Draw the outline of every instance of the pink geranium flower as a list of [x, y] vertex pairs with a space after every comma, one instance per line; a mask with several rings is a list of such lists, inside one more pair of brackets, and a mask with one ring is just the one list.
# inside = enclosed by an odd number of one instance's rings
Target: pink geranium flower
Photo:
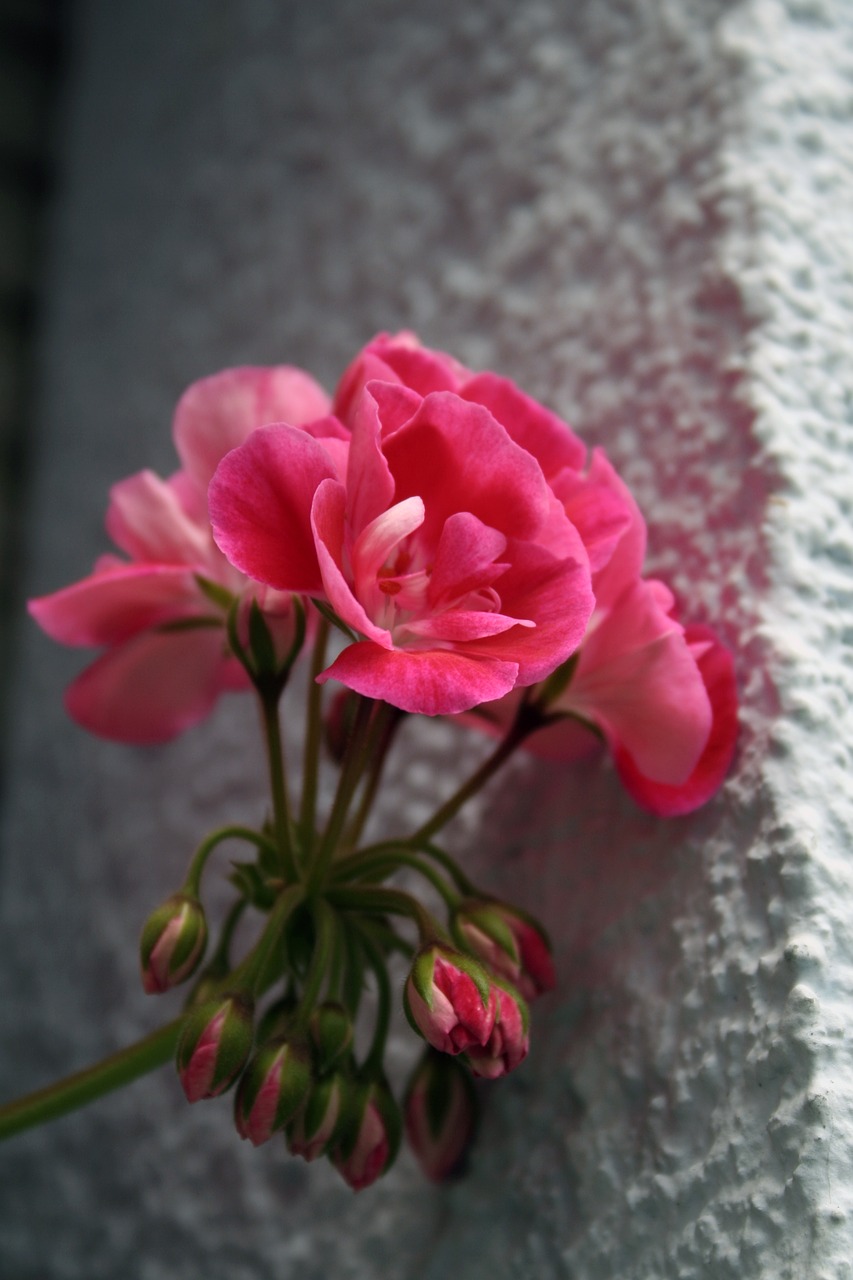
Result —
[[329, 401], [322, 389], [300, 370], [283, 367], [267, 369], [244, 368], [227, 371], [193, 384], [178, 403], [173, 432], [183, 468], [165, 481], [146, 469], [113, 487], [106, 522], [109, 534], [126, 559], [111, 554], [100, 559], [91, 575], [65, 589], [29, 602], [30, 613], [51, 637], [65, 644], [103, 649], [104, 653], [73, 682], [66, 693], [67, 710], [79, 724], [100, 736], [131, 743], [153, 743], [167, 740], [204, 717], [224, 690], [246, 687], [246, 675], [229, 654], [224, 633], [227, 600], [251, 589], [272, 618], [289, 625], [289, 600], [254, 583], [229, 564], [212, 540], [205, 489], [218, 460], [262, 423], [279, 419], [297, 425], [325, 414]]
[[336, 678], [355, 691], [416, 713], [447, 714], [462, 711], [543, 678], [576, 649], [592, 609], [588, 559], [581, 538], [548, 486], [536, 459], [515, 441], [484, 405], [471, 403], [448, 389], [421, 394], [393, 383], [369, 381], [349, 406], [351, 435], [348, 452], [342, 439], [275, 426], [258, 431], [222, 461], [211, 485], [209, 499], [216, 540], [231, 562], [245, 573], [279, 590], [303, 592], [323, 599], [360, 639], [346, 648], [320, 679]]
[[[730, 764], [737, 733], [737, 697], [731, 656], [708, 629], [684, 628], [673, 616], [673, 600], [665, 584], [642, 578], [647, 538], [646, 526], [637, 504], [600, 448], [588, 458], [584, 445], [558, 417], [528, 397], [510, 381], [490, 373], [473, 374], [448, 355], [422, 347], [413, 334], [379, 335], [362, 351], [344, 375], [335, 396], [334, 411], [347, 420], [358, 401], [358, 391], [369, 378], [381, 377], [422, 394], [440, 388], [452, 389], [464, 399], [485, 406], [516, 442], [537, 459], [553, 494], [580, 534], [589, 559], [596, 602], [570, 683], [552, 708], [573, 717], [528, 739], [527, 747], [536, 754], [570, 760], [596, 742], [591, 727], [608, 741], [624, 783], [641, 805], [661, 814], [685, 813], [704, 803], [721, 785]], [[511, 719], [518, 696], [488, 709], [495, 728]]]

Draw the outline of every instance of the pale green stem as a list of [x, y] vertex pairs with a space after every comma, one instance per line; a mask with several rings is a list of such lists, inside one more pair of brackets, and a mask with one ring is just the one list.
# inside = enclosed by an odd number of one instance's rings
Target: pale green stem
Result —
[[0, 1108], [0, 1140], [32, 1127], [48, 1122], [81, 1107], [163, 1065], [173, 1057], [184, 1019], [178, 1018], [142, 1039], [95, 1064], [52, 1085], [17, 1099]]

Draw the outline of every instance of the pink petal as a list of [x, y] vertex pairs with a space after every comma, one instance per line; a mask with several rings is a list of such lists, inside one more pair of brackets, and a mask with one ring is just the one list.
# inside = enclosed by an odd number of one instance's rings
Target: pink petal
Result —
[[692, 651], [702, 647], [696, 663], [709, 697], [713, 713], [713, 724], [706, 745], [698, 762], [687, 780], [677, 787], [653, 781], [642, 774], [636, 764], [623, 749], [616, 752], [616, 762], [622, 781], [637, 802], [651, 812], [666, 816], [672, 816], [689, 813], [704, 804], [720, 787], [729, 769], [734, 752], [738, 729], [737, 692], [732, 655], [719, 642], [709, 628], [690, 626], [685, 630], [685, 638]]
[[322, 683], [333, 677], [360, 694], [385, 701], [405, 711], [430, 715], [453, 714], [502, 696], [514, 685], [517, 671], [517, 664], [491, 658], [469, 657], [456, 650], [415, 651], [387, 650], [366, 640], [347, 647], [319, 678]]
[[559, 417], [520, 390], [512, 381], [487, 372], [476, 375], [464, 384], [460, 392], [463, 398], [486, 406], [498, 422], [505, 427], [512, 439], [535, 457], [549, 480], [565, 467], [576, 471], [583, 467], [586, 456], [586, 447]]
[[351, 557], [356, 591], [362, 600], [366, 600], [366, 593], [374, 588], [376, 577], [396, 547], [423, 524], [424, 516], [424, 504], [419, 497], [411, 497], [390, 507], [375, 518], [362, 530], [353, 547]]
[[389, 648], [393, 640], [387, 630], [376, 625], [367, 614], [361, 602], [353, 594], [343, 571], [346, 512], [346, 489], [336, 481], [325, 481], [318, 487], [311, 513], [312, 527], [325, 596], [340, 619], [352, 629]]
[[192, 384], [179, 401], [174, 417], [173, 432], [176, 447], [186, 472], [204, 492], [221, 460], [231, 449], [242, 444], [257, 427], [272, 423], [284, 423], [296, 427], [328, 414], [330, 401], [323, 389], [305, 372], [289, 365], [267, 368], [245, 367], [226, 370]]
[[646, 551], [647, 533], [644, 518], [631, 492], [618, 475], [602, 450], [595, 449], [587, 478], [591, 485], [607, 488], [621, 500], [630, 517], [630, 523], [617, 542], [609, 559], [603, 567], [596, 572], [594, 582], [597, 604], [600, 609], [611, 606], [628, 587], [636, 583], [640, 576]]
[[456, 395], [440, 392], [427, 397], [413, 418], [385, 441], [384, 450], [395, 485], [396, 500], [418, 494], [424, 499], [426, 510], [424, 533], [428, 545], [436, 546], [447, 519], [456, 512], [470, 512], [488, 526], [518, 537], [533, 537], [538, 533], [553, 501], [536, 460], [517, 445], [484, 407], [463, 401]]
[[279, 589], [321, 595], [322, 581], [311, 526], [311, 508], [315, 492], [323, 480], [336, 477], [335, 464], [321, 445], [300, 429], [275, 425], [255, 430], [244, 444], [223, 458], [210, 485], [209, 502], [214, 538], [226, 557], [246, 574]]
[[437, 609], [443, 603], [449, 603], [464, 596], [477, 587], [488, 585], [507, 567], [493, 565], [506, 549], [507, 539], [502, 533], [485, 525], [465, 510], [450, 516], [442, 529], [431, 576], [428, 595], [430, 604]]
[[395, 485], [381, 448], [382, 429], [377, 402], [373, 392], [369, 391], [362, 396], [356, 409], [347, 473], [347, 484], [349, 492], [349, 523], [352, 534], [356, 535], [394, 502]]
[[497, 582], [501, 603], [501, 613], [521, 619], [531, 619], [535, 624], [534, 628], [515, 628], [502, 634], [475, 643], [477, 653], [505, 660], [511, 659], [518, 664], [518, 685], [526, 686], [545, 678], [578, 648], [584, 636], [594, 603], [587, 566], [572, 560], [557, 559], [533, 543], [510, 544], [506, 555], [509, 567]]
[[564, 510], [579, 532], [590, 559], [590, 567], [593, 572], [600, 570], [610, 561], [619, 542], [632, 525], [633, 512], [623, 496], [606, 485], [590, 481], [589, 477], [574, 471], [565, 470], [552, 480], [552, 487]]
[[144, 470], [112, 486], [106, 520], [107, 530], [115, 543], [134, 560], [164, 564], [202, 565], [212, 552], [209, 526], [189, 518], [182, 505], [178, 486], [162, 480], [149, 470]]
[[136, 744], [153, 744], [167, 741], [207, 716], [224, 685], [228, 683], [223, 630], [216, 628], [168, 632], [146, 631], [109, 652], [86, 669], [66, 691], [66, 708], [74, 720], [84, 728], [107, 739]]
[[643, 777], [678, 787], [690, 777], [706, 745], [711, 728], [712, 710], [704, 684], [681, 627], [658, 608], [654, 589], [642, 581], [623, 595], [615, 608], [599, 622], [582, 648], [578, 669], [561, 705], [577, 712], [600, 727], [615, 751], [630, 756]]
[[530, 620], [519, 619], [494, 612], [457, 609], [402, 624], [396, 628], [395, 634], [398, 639], [404, 635], [456, 643], [473, 641], [501, 634], [516, 626], [532, 628], [536, 625]]
[[30, 614], [50, 637], [63, 644], [96, 647], [116, 644], [144, 629], [173, 619], [210, 612], [210, 607], [202, 596], [192, 570], [183, 567], [155, 565], [123, 565], [99, 572], [54, 593], [30, 601], [28, 607]]

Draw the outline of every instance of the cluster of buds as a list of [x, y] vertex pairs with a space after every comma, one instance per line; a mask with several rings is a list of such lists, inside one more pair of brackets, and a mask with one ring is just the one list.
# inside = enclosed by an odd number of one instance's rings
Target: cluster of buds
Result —
[[[440, 1181], [459, 1169], [477, 1126], [473, 1077], [496, 1079], [523, 1062], [530, 1042], [527, 1000], [554, 986], [554, 971], [547, 939], [537, 923], [516, 909], [488, 898], [460, 898], [449, 922], [455, 942], [426, 941], [415, 956], [403, 991], [403, 1005], [411, 1025], [429, 1045], [409, 1080], [402, 1107], [394, 1100], [375, 1050], [360, 1067], [355, 1059], [353, 1015], [343, 1002], [328, 997], [314, 1005], [290, 996], [276, 999], [256, 1023], [252, 982], [245, 978], [242, 987], [223, 961], [222, 945], [191, 994], [177, 1050], [177, 1070], [188, 1101], [218, 1097], [235, 1084], [234, 1115], [237, 1132], [257, 1146], [283, 1132], [290, 1153], [311, 1161], [325, 1155], [353, 1189], [359, 1190], [373, 1183], [395, 1160], [403, 1131], [428, 1177]], [[153, 912], [142, 933], [141, 950], [143, 985], [148, 992], [163, 992], [188, 978], [201, 961], [208, 929], [198, 897], [182, 890]], [[292, 948], [303, 944], [304, 921], [293, 926]]]

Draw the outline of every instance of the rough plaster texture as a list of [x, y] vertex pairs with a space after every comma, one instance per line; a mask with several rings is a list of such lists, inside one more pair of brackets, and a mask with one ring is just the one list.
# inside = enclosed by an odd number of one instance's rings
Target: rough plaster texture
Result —
[[[531, 1060], [492, 1091], [468, 1179], [448, 1188], [425, 1187], [408, 1154], [379, 1186], [355, 1200], [330, 1170], [289, 1161], [275, 1142], [255, 1153], [233, 1137], [225, 1104], [187, 1108], [167, 1071], [0, 1152], [0, 1273], [25, 1280], [204, 1275], [212, 1280], [299, 1276], [613, 1280], [840, 1279], [851, 1272], [851, 954], [849, 628], [851, 535], [849, 335], [853, 289], [847, 218], [851, 194], [853, 14], [844, 4], [515, 0], [286, 4], [92, 0], [81, 5], [41, 368], [39, 458], [29, 540], [31, 591], [47, 591], [81, 574], [104, 545], [101, 522], [107, 484], [144, 464], [168, 471], [170, 407], [189, 380], [229, 363], [291, 360], [329, 381], [374, 329], [410, 326], [475, 366], [497, 367], [558, 408], [622, 467], [650, 518], [652, 566], [673, 583], [690, 618], [711, 621], [736, 651], [745, 712], [737, 767], [721, 796], [695, 817], [666, 823], [636, 811], [605, 762], [566, 772], [524, 762], [449, 832], [477, 876], [541, 913], [557, 941], [561, 992], [536, 1008]], [[252, 708], [232, 699], [206, 727], [155, 753], [91, 742], [62, 718], [60, 692], [80, 661], [21, 626], [2, 866], [2, 1093], [50, 1080], [155, 1026], [160, 1010], [138, 993], [134, 940], [140, 919], [176, 880], [194, 841], [217, 821], [255, 818], [263, 801]], [[378, 830], [424, 813], [449, 787], [451, 762], [482, 745], [441, 725], [411, 729]], [[401, 1030], [393, 1064], [403, 1074], [413, 1047]]]

